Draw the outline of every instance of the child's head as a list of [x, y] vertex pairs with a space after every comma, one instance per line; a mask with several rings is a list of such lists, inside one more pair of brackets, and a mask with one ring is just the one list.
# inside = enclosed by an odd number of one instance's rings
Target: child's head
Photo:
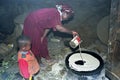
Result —
[[23, 51], [27, 51], [30, 50], [31, 46], [31, 41], [29, 37], [25, 36], [23, 36], [23, 35], [19, 37], [17, 41], [18, 47], [19, 49]]

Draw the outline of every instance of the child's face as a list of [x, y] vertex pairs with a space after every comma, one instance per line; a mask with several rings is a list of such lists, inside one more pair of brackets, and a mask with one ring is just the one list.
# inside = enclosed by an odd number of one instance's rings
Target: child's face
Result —
[[29, 40], [25, 46], [24, 46], [23, 50], [26, 51], [30, 50], [31, 46], [31, 42]]

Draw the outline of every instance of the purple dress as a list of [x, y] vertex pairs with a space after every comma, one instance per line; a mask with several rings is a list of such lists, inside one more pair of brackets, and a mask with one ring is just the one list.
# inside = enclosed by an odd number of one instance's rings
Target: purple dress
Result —
[[39, 59], [42, 57], [47, 59], [51, 59], [50, 58], [47, 46], [47, 39], [45, 38], [41, 44], [41, 38], [44, 33], [45, 29], [53, 28], [51, 29], [56, 30], [56, 25], [61, 25], [60, 16], [60, 15], [56, 8], [44, 8], [46, 9], [41, 9], [33, 12], [28, 15], [24, 22], [24, 25], [23, 34], [30, 37], [32, 41], [32, 45], [31, 49], [34, 54], [38, 60]]

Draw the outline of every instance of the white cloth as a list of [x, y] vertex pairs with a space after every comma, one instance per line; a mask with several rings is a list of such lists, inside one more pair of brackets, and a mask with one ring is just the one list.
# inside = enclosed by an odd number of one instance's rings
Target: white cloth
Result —
[[60, 14], [61, 22], [62, 20], [62, 14], [61, 9], [62, 11], [62, 5], [56, 5], [56, 7], [58, 11]]

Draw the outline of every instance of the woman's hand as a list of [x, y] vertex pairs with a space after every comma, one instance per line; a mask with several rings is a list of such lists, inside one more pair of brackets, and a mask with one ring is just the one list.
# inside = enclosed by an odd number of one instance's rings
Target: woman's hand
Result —
[[41, 38], [41, 43], [42, 43], [44, 39], [47, 35], [50, 30], [51, 29], [45, 29], [43, 36]]
[[76, 33], [78, 32], [73, 31], [72, 30], [73, 37], [80, 34]]
[[41, 37], [41, 44], [43, 42], [44, 38], [45, 37]]

